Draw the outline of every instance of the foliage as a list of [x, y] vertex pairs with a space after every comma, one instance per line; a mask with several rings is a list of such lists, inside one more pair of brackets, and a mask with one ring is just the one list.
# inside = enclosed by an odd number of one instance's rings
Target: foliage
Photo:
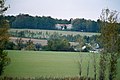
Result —
[[10, 41], [6, 44], [5, 49], [8, 50], [35, 50], [39, 51], [41, 47], [41, 44], [37, 44], [39, 43], [34, 44], [32, 40], [30, 39], [24, 41], [22, 38], [17, 38], [15, 42], [10, 42]]
[[56, 23], [59, 24], [71, 24], [71, 20], [63, 19], [55, 19]]
[[[14, 39], [10, 39], [16, 44], [13, 50], [16, 48], [16, 50], [20, 50], [22, 49], [26, 50], [27, 49], [28, 51], [28, 48], [26, 48], [27, 46], [27, 41], [25, 39], [29, 40], [28, 39], [44, 40], [47, 40], [47, 42], [50, 40], [55, 39], [64, 39], [66, 40], [71, 44], [68, 50], [71, 51], [79, 51], [88, 52], [89, 50], [93, 50], [91, 49], [96, 47], [96, 44], [100, 45], [101, 48], [100, 40], [99, 42], [99, 36], [100, 38], [99, 34], [95, 33], [88, 33], [84, 32], [86, 33], [80, 32], [79, 34], [79, 32], [63, 31], [58, 31], [57, 33], [57, 30], [39, 30], [29, 29], [31, 30], [23, 29], [12, 29], [14, 30], [10, 30], [11, 36], [13, 37], [17, 37], [16, 41], [15, 43]], [[33, 46], [35, 48], [31, 50], [47, 50], [48, 50], [48, 46], [44, 46], [44, 47], [40, 45], [39, 44], [39, 49], [38, 49], [36, 45], [36, 41], [34, 40], [33, 41]], [[86, 49], [82, 50], [81, 50], [83, 46], [86, 46]], [[61, 42], [63, 40], [59, 41]], [[23, 41], [22, 39], [23, 37]], [[81, 45], [78, 45], [79, 44]]]
[[84, 50], [86, 51], [82, 50], [83, 45], [84, 47], [85, 45], [85, 39], [82, 38], [84, 37], [78, 37], [76, 41], [79, 42], [79, 47], [78, 45], [79, 51], [86, 52], [88, 51]]
[[60, 35], [54, 34], [52, 35], [51, 36], [49, 40], [48, 41], [47, 49], [48, 48], [47, 50], [58, 51], [69, 51], [70, 47], [70, 44], [68, 40], [64, 38], [61, 38]]
[[4, 20], [3, 16], [0, 16], [0, 48], [3, 49], [4, 49], [4, 45], [8, 40], [9, 37], [8, 32], [8, 27], [9, 25], [7, 21], [5, 20]]
[[8, 41], [9, 35], [8, 34], [9, 22], [6, 20], [5, 19], [3, 15], [4, 11], [8, 10], [4, 8], [7, 8], [4, 6], [5, 2], [4, 0], [0, 0], [0, 49], [4, 49], [4, 44]]
[[42, 45], [38, 43], [36, 43], [35, 46], [35, 50], [38, 51], [42, 49]]
[[2, 75], [4, 71], [6, 65], [7, 66], [10, 62], [10, 58], [8, 56], [7, 52], [2, 50], [0, 50], [0, 75]]
[[10, 22], [10, 26], [11, 28], [24, 29], [41, 29], [52, 30], [56, 29], [55, 26], [55, 24], [72, 24], [72, 31], [88, 32], [99, 32], [100, 27], [100, 23], [98, 22], [101, 20], [94, 21], [90, 20], [82, 19], [78, 18], [71, 20], [73, 19], [68, 20], [64, 19], [55, 19], [50, 16], [31, 16], [28, 14], [20, 14], [16, 16], [6, 16], [6, 20], [7, 18]]
[[99, 25], [98, 27], [99, 23], [94, 21], [88, 20], [83, 19], [85, 18], [81, 19], [77, 18], [78, 19], [73, 20], [72, 26], [73, 24], [73, 30], [77, 31], [86, 32], [98, 32], [99, 30]]
[[[118, 13], [117, 11], [112, 11], [108, 9], [103, 9], [101, 14], [100, 18], [102, 22], [101, 27], [101, 42], [103, 46], [103, 50], [104, 49], [101, 54], [100, 59], [100, 80], [105, 80], [106, 78], [106, 69], [108, 69], [109, 73], [109, 80], [116, 80], [117, 64], [118, 56], [120, 52], [118, 51], [120, 51], [119, 42], [120, 41], [119, 38], [120, 40], [119, 33], [119, 29], [120, 27], [117, 25]], [[110, 66], [107, 66], [108, 65]]]
[[16, 16], [8, 16], [5, 18], [9, 20], [11, 25], [10, 24], [11, 28], [21, 28], [26, 29], [24, 28], [33, 29], [55, 29], [55, 23], [56, 23], [54, 19], [49, 16], [48, 17], [42, 16], [43, 17], [38, 16], [34, 17], [27, 14], [20, 14]]
[[8, 41], [5, 45], [5, 50], [14, 50], [16, 45], [15, 44], [14, 42]]
[[16, 41], [16, 46], [15, 46], [17, 50], [22, 50], [24, 46], [24, 42], [23, 44], [24, 40], [23, 42], [22, 38], [17, 38]]
[[35, 46], [34, 45], [32, 40], [31, 42], [31, 39], [27, 41], [25, 50], [35, 50]]
[[90, 33], [84, 32], [86, 33], [81, 32], [77, 32], [65, 31], [49, 30], [37, 30], [29, 29], [31, 30], [23, 29], [12, 29], [14, 30], [10, 30], [9, 32], [12, 37], [19, 37], [26, 38], [30, 38], [34, 39], [32, 38], [37, 39], [44, 39], [48, 40], [52, 35], [56, 34], [63, 38], [64, 38], [71, 42], [75, 42], [79, 39], [77, 38], [83, 37], [83, 38], [85, 41], [85, 43], [91, 43], [91, 41], [96, 42], [98, 43], [99, 41], [98, 42], [99, 34], [100, 33]]
[[0, 15], [4, 15], [3, 14], [8, 8], [9, 7], [5, 7], [5, 0], [0, 0]]
[[8, 7], [3, 6], [5, 5], [5, 0], [0, 0], [0, 77], [2, 75], [6, 66], [10, 63], [10, 59], [7, 54], [8, 53], [4, 51], [5, 45], [5, 44], [8, 40], [9, 39], [8, 30], [9, 24], [7, 20], [6, 21], [3, 15], [3, 14], [7, 9]]

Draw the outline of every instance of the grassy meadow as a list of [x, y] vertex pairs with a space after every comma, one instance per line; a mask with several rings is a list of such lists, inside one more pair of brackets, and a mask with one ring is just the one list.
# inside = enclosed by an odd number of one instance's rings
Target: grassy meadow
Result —
[[[11, 59], [11, 63], [10, 65], [6, 67], [5, 72], [3, 75], [4, 76], [21, 77], [38, 77], [42, 76], [49, 77], [72, 77], [79, 76], [79, 69], [78, 60], [79, 62], [81, 58], [82, 60], [82, 75], [85, 76], [87, 75], [87, 71], [88, 61], [90, 61], [89, 70], [89, 76], [92, 77], [93, 77], [94, 74], [93, 69], [93, 57], [92, 53], [72, 52], [61, 52], [45, 51], [20, 51], [10, 50], [12, 51], [8, 51], [9, 55]], [[120, 67], [120, 62], [119, 60], [118, 69], [118, 80], [120, 79], [120, 70], [119, 65]], [[99, 68], [98, 64], [99, 60], [99, 54], [96, 54], [97, 62], [97, 68]]]
[[48, 30], [34, 29], [11, 29], [8, 31], [13, 32], [19, 31], [17, 32], [22, 31], [29, 31], [34, 33], [41, 32], [44, 34], [48, 33], [50, 35], [54, 34], [52, 33], [57, 33], [63, 35], [74, 35], [72, 36], [77, 35], [86, 36], [99, 35], [101, 33], [97, 33], [87, 32], [79, 32], [73, 31], [69, 31], [55, 30]]

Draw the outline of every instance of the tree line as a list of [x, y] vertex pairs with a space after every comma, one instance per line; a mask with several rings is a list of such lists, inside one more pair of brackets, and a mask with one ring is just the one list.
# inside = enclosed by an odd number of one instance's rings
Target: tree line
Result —
[[72, 19], [72, 18], [69, 20], [65, 19], [61, 19], [53, 18], [50, 16], [31, 16], [28, 14], [20, 14], [16, 16], [8, 16], [4, 17], [8, 20], [9, 20], [10, 24], [10, 28], [25, 29], [41, 29], [52, 30], [56, 30], [55, 24], [72, 24], [72, 28], [71, 31], [75, 31], [90, 32], [98, 32], [100, 28], [99, 25], [100, 27], [100, 20], [95, 21], [89, 20], [83, 19], [85, 18], [81, 19], [80, 18]]

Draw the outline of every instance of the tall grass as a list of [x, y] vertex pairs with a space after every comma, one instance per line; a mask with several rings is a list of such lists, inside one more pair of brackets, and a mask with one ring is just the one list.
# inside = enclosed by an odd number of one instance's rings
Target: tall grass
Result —
[[25, 78], [13, 77], [15, 78], [11, 77], [1, 77], [0, 80], [93, 80], [95, 79], [88, 77], [90, 78], [82, 77], [67, 77], [63, 78], [51, 77], [41, 77], [37, 78], [39, 77], [31, 78]]

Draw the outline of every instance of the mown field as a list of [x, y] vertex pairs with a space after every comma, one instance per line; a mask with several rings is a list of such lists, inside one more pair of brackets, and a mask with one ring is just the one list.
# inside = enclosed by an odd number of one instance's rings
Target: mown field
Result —
[[99, 35], [99, 33], [95, 33], [87, 32], [78, 32], [72, 31], [68, 31], [54, 30], [48, 30], [34, 29], [11, 29], [8, 31], [14, 32], [19, 31], [17, 32], [22, 31], [29, 31], [34, 33], [38, 32], [42, 32], [44, 34], [48, 33], [50, 35], [54, 33], [57, 33], [63, 35], [77, 35], [86, 36]]
[[[87, 75], [87, 71], [88, 61], [90, 61], [89, 70], [89, 76], [93, 77], [94, 74], [93, 69], [93, 57], [92, 53], [86, 53], [70, 52], [60, 52], [44, 51], [19, 51], [11, 50], [13, 51], [8, 51], [9, 55], [11, 59], [11, 63], [10, 65], [6, 67], [5, 72], [3, 75], [4, 76], [21, 77], [38, 77], [42, 76], [49, 77], [70, 77], [79, 76], [79, 67], [78, 62], [81, 58], [82, 60], [82, 75], [85, 76]], [[120, 62], [119, 60], [118, 69], [118, 80], [120, 79]], [[97, 67], [99, 68], [98, 64], [99, 60], [99, 54], [96, 54], [97, 62]]]

